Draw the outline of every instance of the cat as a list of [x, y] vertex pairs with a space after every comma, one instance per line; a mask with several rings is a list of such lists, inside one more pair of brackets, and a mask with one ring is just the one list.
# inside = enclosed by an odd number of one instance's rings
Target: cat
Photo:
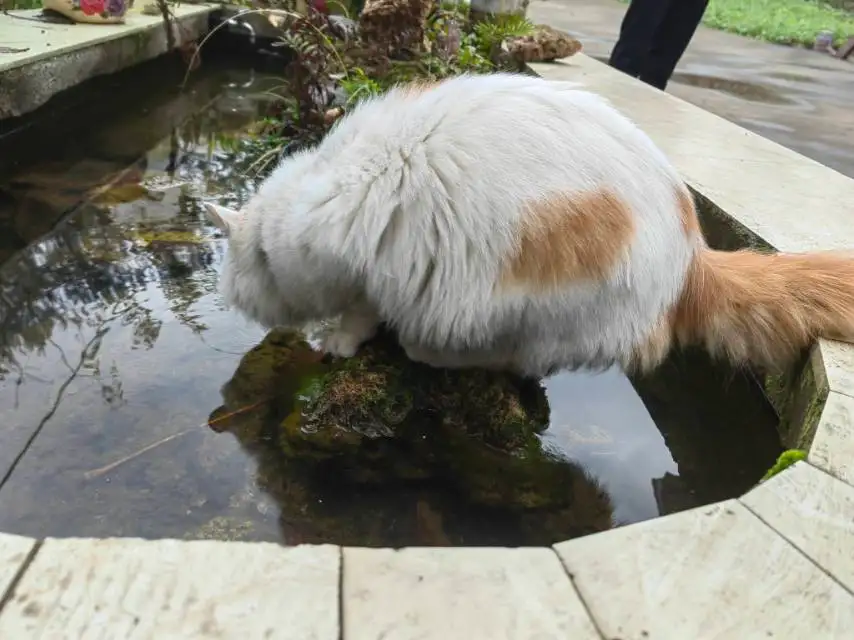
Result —
[[461, 75], [435, 83], [401, 86], [362, 102], [337, 123], [319, 145], [284, 158], [240, 212], [206, 203], [207, 216], [230, 240], [220, 283], [226, 302], [267, 328], [341, 316], [340, 326], [328, 336], [323, 349], [337, 357], [352, 357], [382, 322], [394, 330], [410, 358], [437, 367], [489, 367], [538, 378], [566, 369], [602, 369], [616, 364], [632, 374], [652, 371], [674, 346], [698, 345], [734, 363], [780, 370], [817, 337], [854, 337], [854, 258], [838, 253], [778, 254], [712, 251], [703, 237], [691, 193], [673, 166], [647, 135], [603, 98], [573, 83], [549, 81], [521, 74]]

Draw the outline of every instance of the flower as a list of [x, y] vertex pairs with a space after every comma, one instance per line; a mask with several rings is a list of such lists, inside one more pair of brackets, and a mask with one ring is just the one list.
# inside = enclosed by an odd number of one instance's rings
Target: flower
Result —
[[125, 0], [107, 0], [106, 5], [107, 11], [110, 15], [114, 16], [118, 16], [123, 15], [126, 9]]
[[103, 13], [105, 10], [105, 0], [80, 0], [80, 8], [84, 14], [88, 16]]

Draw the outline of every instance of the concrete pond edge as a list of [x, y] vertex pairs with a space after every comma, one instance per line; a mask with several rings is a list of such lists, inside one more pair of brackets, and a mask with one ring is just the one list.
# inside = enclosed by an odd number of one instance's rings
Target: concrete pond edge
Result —
[[[278, 638], [315, 640], [433, 638], [439, 639], [562, 638], [678, 639], [716, 637], [845, 638], [854, 622], [854, 346], [821, 340], [792, 372], [763, 381], [780, 418], [783, 445], [806, 450], [809, 455], [741, 497], [541, 548], [431, 548], [375, 549], [317, 545], [281, 546], [269, 543], [105, 538], [36, 539], [0, 533], [0, 638]], [[854, 229], [839, 235], [843, 225], [834, 209], [816, 203], [854, 199], [854, 181], [807, 159], [579, 54], [568, 60], [531, 66], [542, 77], [590, 84], [638, 122], [670, 156], [697, 197], [706, 232], [715, 245], [715, 224], [736, 245], [804, 251], [830, 244], [854, 244]], [[762, 196], [772, 188], [795, 212], [812, 211], [814, 232], [786, 229], [787, 215]], [[717, 140], [730, 154], [730, 172], [695, 151]], [[798, 185], [779, 182], [785, 170], [821, 177]], [[742, 183], [750, 183], [754, 199], [746, 203]]]
[[[141, 14], [142, 2], [128, 12], [125, 23], [112, 25], [60, 24], [33, 21], [39, 10], [16, 11], [8, 15], [0, 13], [0, 43], [21, 51], [2, 55], [0, 62], [0, 120], [26, 115], [47, 103], [52, 97], [95, 77], [115, 73], [155, 58], [168, 52], [169, 47], [162, 17]], [[194, 3], [173, 7], [174, 19], [172, 27], [175, 49], [196, 40], [209, 32], [209, 16], [218, 6]]]

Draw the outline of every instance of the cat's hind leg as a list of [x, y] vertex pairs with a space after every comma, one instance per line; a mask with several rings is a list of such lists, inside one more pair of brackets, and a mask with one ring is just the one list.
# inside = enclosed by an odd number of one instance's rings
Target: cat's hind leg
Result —
[[355, 356], [360, 345], [374, 337], [380, 322], [378, 315], [369, 305], [363, 303], [350, 308], [342, 314], [339, 326], [324, 338], [322, 347], [323, 351], [337, 357], [348, 358]]

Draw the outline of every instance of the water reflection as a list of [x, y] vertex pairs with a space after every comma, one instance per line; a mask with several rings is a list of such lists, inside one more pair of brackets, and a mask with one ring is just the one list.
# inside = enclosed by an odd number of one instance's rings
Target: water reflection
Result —
[[651, 416], [629, 380], [616, 368], [600, 374], [561, 374], [547, 381], [546, 386], [552, 413], [552, 425], [546, 436], [547, 441], [579, 462], [596, 477], [601, 479], [616, 505], [615, 516], [619, 522], [635, 522], [651, 518], [660, 513], [651, 486], [651, 480], [676, 471], [676, 466]]
[[[74, 154], [57, 154], [50, 163], [21, 168], [0, 186], [0, 512], [0, 530], [35, 535], [208, 537], [363, 544], [535, 544], [578, 535], [739, 493], [762, 474], [776, 455], [772, 418], [762, 400], [721, 377], [703, 361], [675, 361], [659, 377], [633, 385], [619, 373], [559, 375], [544, 384], [553, 416], [543, 444], [558, 453], [543, 469], [566, 485], [566, 499], [535, 510], [519, 504], [484, 504], [440, 464], [418, 478], [394, 477], [383, 483], [336, 482], [302, 467], [283, 454], [279, 424], [293, 401], [280, 370], [269, 371], [280, 390], [275, 400], [233, 417], [226, 414], [244, 406], [229, 397], [238, 370], [265, 336], [223, 308], [215, 289], [225, 244], [200, 214], [200, 198], [213, 198], [238, 207], [255, 187], [246, 170], [257, 156], [235, 136], [263, 111], [263, 78], [233, 72], [204, 78], [194, 100], [166, 94], [143, 114], [131, 110], [100, 126]], [[749, 445], [731, 450], [745, 424], [734, 415], [746, 415], [754, 435]], [[428, 451], [433, 458], [446, 457], [450, 443], [438, 441]], [[125, 150], [119, 159], [107, 152], [119, 146]]]

